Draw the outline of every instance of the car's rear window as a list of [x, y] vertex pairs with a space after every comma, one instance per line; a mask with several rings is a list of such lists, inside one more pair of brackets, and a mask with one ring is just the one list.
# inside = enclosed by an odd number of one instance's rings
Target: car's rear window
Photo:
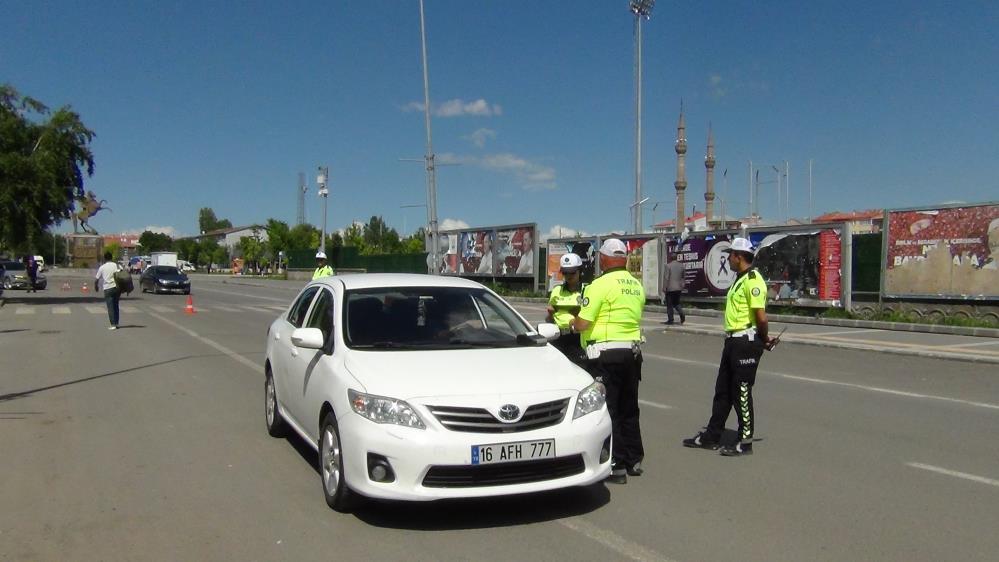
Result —
[[176, 267], [170, 266], [156, 266], [155, 273], [160, 274], [171, 275], [179, 275], [179, 271]]

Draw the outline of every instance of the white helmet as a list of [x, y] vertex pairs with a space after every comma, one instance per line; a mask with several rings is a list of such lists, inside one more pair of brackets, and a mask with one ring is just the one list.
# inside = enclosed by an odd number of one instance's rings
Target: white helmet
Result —
[[574, 272], [579, 270], [583, 264], [581, 257], [574, 253], [567, 253], [569, 254], [562, 255], [560, 259], [560, 269], [564, 272]]
[[326, 253], [322, 251], [318, 251], [315, 257], [317, 258], [315, 259], [327, 259]]

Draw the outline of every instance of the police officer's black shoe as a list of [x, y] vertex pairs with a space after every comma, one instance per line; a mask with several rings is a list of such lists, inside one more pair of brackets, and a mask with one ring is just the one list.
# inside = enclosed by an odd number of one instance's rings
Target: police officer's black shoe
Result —
[[640, 476], [645, 472], [641, 466], [641, 461], [639, 461], [630, 466], [626, 468], [627, 475], [632, 476]]
[[702, 431], [697, 433], [694, 437], [688, 438], [683, 440], [682, 443], [685, 447], [706, 449], [711, 450], [716, 450], [720, 447], [720, 443], [716, 440], [709, 439], [704, 431]]
[[727, 445], [721, 448], [720, 453], [723, 456], [733, 457], [751, 455], [753, 452], [751, 443], [742, 443], [740, 442], [733, 445]]
[[622, 466], [624, 465], [613, 465], [611, 473], [605, 480], [606, 482], [616, 484], [626, 484], [628, 474], [627, 469]]

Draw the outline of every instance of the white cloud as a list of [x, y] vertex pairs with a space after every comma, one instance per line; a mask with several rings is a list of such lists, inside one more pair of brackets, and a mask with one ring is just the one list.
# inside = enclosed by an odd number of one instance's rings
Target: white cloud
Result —
[[471, 226], [465, 221], [458, 219], [446, 218], [441, 220], [438, 228], [443, 231], [447, 230], [466, 229]]
[[[442, 117], [481, 116], [485, 117], [498, 116], [502, 114], [502, 107], [497, 104], [491, 104], [481, 98], [476, 100], [467, 102], [460, 99], [455, 99], [449, 100], [431, 108], [433, 114], [438, 117]], [[402, 106], [402, 112], [424, 111], [425, 106], [423, 103], [414, 101]]]
[[139, 233], [146, 231], [150, 231], [156, 233], [160, 233], [165, 234], [173, 238], [180, 236], [180, 235], [176, 228], [169, 226], [159, 226], [152, 225], [148, 226], [145, 226]]
[[568, 238], [589, 236], [588, 232], [576, 229], [571, 227], [560, 225], [554, 225], [545, 233], [541, 233], [539, 236], [542, 242], [546, 241], [549, 239]]
[[723, 97], [728, 93], [727, 88], [723, 83], [723, 79], [721, 75], [716, 73], [709, 76], [709, 84], [711, 96], [716, 99], [719, 99]]
[[557, 189], [556, 172], [554, 168], [533, 162], [511, 153], [500, 153], [481, 156], [464, 156], [451, 153], [441, 153], [436, 156], [437, 164], [453, 164], [475, 166], [491, 171], [515, 176], [523, 189], [532, 191], [547, 190]]
[[464, 139], [471, 141], [476, 146], [483, 149], [488, 140], [496, 138], [497, 134], [494, 130], [486, 128], [480, 128], [469, 135], [461, 137]]

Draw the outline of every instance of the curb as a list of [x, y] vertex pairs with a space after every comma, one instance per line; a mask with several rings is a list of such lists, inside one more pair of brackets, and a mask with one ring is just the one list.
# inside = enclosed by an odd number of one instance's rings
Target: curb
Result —
[[[768, 314], [768, 320], [775, 322], [872, 329], [951, 335], [999, 338], [999, 329], [975, 327], [951, 326], [935, 324], [924, 324], [847, 319], [817, 318], [778, 314]], [[684, 313], [690, 316], [717, 317], [724, 316], [721, 311], [698, 309], [686, 309]], [[531, 297], [504, 297], [508, 302], [547, 303], [546, 299]], [[653, 312], [666, 313], [666, 308], [660, 305], [646, 305], [645, 310]]]

